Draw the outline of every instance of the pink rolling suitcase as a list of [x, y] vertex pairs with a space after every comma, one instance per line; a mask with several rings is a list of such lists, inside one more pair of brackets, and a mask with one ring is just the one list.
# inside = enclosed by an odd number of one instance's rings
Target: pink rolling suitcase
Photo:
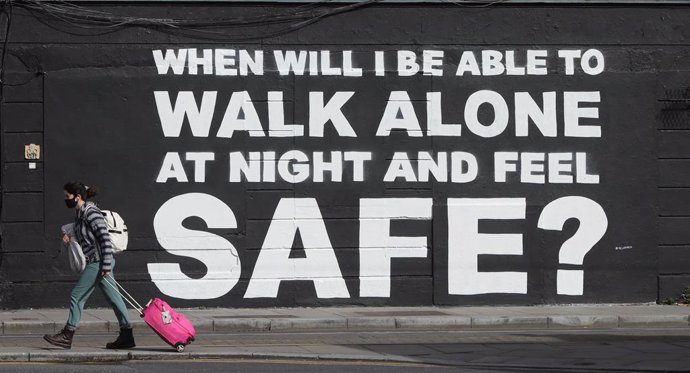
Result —
[[190, 344], [195, 338], [195, 329], [191, 322], [183, 315], [177, 313], [164, 301], [158, 298], [153, 298], [140, 312], [141, 316], [148, 325], [166, 342], [170, 345], [176, 348], [178, 352], [183, 352], [186, 345]]
[[[143, 307], [118, 283], [111, 277], [105, 281], [112, 287], [119, 292], [122, 296], [133, 308], [137, 310], [146, 323], [157, 334], [167, 343], [179, 352], [183, 352], [186, 346], [195, 340], [195, 330], [193, 324], [183, 315], [177, 313], [164, 301], [158, 298], [153, 298]], [[111, 282], [112, 281], [117, 287], [114, 286]]]

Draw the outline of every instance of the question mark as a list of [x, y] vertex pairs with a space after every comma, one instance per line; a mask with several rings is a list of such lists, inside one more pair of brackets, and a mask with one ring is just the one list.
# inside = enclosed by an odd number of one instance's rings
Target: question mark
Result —
[[[545, 206], [539, 218], [538, 227], [547, 230], [556, 230], [561, 231], [566, 221], [572, 218], [579, 219], [580, 225], [574, 235], [562, 244], [559, 253], [559, 263], [577, 265], [582, 265], [585, 256], [604, 235], [608, 226], [608, 219], [602, 207], [596, 202], [588, 198], [579, 196], [569, 196], [557, 199]], [[570, 295], [582, 295], [584, 283], [584, 270], [571, 270], [557, 269], [557, 294]]]

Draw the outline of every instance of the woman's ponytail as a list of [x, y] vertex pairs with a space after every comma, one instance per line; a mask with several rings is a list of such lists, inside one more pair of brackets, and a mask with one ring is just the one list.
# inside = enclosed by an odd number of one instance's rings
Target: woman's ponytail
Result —
[[94, 186], [86, 186], [86, 198], [87, 200], [92, 198], [96, 196], [98, 193], [98, 189]]

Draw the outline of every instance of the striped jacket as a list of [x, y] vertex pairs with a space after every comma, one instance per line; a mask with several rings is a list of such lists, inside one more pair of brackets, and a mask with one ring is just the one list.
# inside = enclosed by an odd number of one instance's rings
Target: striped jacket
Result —
[[75, 230], [78, 241], [86, 258], [90, 258], [95, 257], [100, 260], [101, 271], [111, 271], [113, 260], [113, 248], [111, 239], [104, 216], [100, 209], [92, 202], [88, 201], [77, 211], [77, 215], [75, 221]]

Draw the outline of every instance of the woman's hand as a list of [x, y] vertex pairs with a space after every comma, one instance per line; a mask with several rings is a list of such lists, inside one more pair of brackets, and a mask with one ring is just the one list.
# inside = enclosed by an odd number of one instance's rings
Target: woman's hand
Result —
[[102, 277], [107, 277], [109, 275], [109, 271], [102, 271], [101, 274]]
[[68, 234], [64, 233], [63, 234], [62, 241], [64, 246], [67, 248], [70, 242], [70, 236]]

